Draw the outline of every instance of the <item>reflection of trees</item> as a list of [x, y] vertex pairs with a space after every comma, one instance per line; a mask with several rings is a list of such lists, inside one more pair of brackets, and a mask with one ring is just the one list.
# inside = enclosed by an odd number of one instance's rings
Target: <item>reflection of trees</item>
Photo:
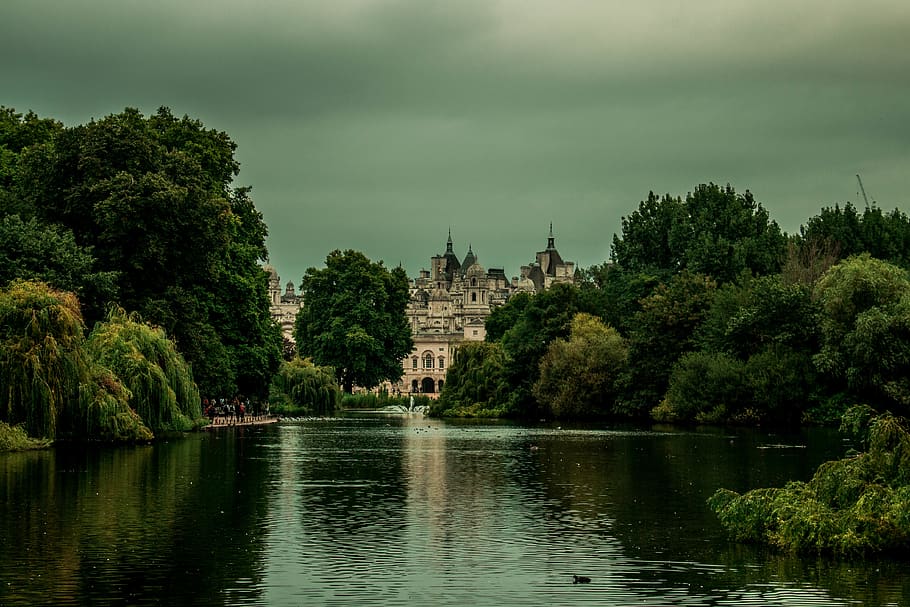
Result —
[[138, 603], [167, 598], [177, 604], [208, 602], [225, 587], [224, 579], [254, 578], [259, 539], [254, 532], [256, 519], [264, 515], [264, 504], [256, 487], [264, 476], [263, 462], [240, 456], [243, 442], [196, 435], [167, 442], [129, 448], [69, 448], [37, 453], [11, 454], [0, 459], [0, 478], [5, 485], [0, 546], [0, 570], [9, 584], [0, 589], [0, 603], [53, 604], [104, 602], [116, 597]]
[[[895, 562], [849, 563], [788, 557], [730, 542], [704, 501], [719, 487], [733, 486], [742, 490], [810, 477], [820, 462], [835, 456], [843, 446], [836, 434], [815, 430], [796, 436], [770, 435], [752, 430], [722, 431], [715, 429], [681, 433], [610, 432], [581, 429], [537, 429], [520, 442], [527, 455], [519, 456], [510, 481], [520, 486], [528, 516], [546, 523], [541, 532], [576, 542], [595, 542], [608, 549], [600, 554], [606, 576], [622, 571], [622, 586], [640, 585], [642, 594], [666, 597], [677, 591], [681, 602], [688, 596], [724, 598], [749, 597], [783, 587], [807, 589], [819, 597], [841, 597], [867, 604], [894, 604], [897, 597], [910, 595], [910, 584], [902, 575], [902, 568]], [[788, 445], [808, 445], [808, 448], [784, 448]], [[780, 595], [768, 602], [780, 605]]]

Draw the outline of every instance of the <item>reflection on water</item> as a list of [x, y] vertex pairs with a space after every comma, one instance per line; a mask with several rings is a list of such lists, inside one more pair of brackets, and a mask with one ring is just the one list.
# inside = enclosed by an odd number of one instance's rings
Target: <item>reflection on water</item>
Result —
[[[587, 603], [605, 605], [905, 605], [910, 594], [906, 563], [885, 560], [848, 563], [782, 556], [728, 542], [704, 501], [718, 486], [742, 490], [808, 478], [819, 462], [838, 456], [844, 447], [832, 432], [777, 437], [756, 432], [686, 432], [660, 427], [650, 430], [584, 427], [524, 427], [500, 423], [446, 423], [417, 416], [357, 416], [292, 425], [222, 430], [149, 446], [120, 449], [71, 449], [0, 456], [0, 605], [62, 604], [329, 605], [511, 605]], [[591, 584], [572, 585], [572, 574], [591, 576]]]

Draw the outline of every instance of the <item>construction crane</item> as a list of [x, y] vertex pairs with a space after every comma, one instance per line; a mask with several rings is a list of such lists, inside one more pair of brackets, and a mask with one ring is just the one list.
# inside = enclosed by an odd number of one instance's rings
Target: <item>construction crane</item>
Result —
[[858, 181], [859, 187], [865, 202], [866, 208], [869, 209], [870, 205], [864, 188], [863, 183], [859, 174], [855, 174]]

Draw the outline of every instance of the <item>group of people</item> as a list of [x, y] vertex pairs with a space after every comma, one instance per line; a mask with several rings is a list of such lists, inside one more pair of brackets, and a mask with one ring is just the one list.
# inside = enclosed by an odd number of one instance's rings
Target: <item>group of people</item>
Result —
[[[262, 408], [257, 404], [253, 405], [248, 398], [242, 398], [238, 396], [231, 399], [203, 398], [202, 405], [203, 411], [213, 425], [221, 423], [226, 424], [245, 423], [248, 414], [257, 419], [263, 413]], [[264, 412], [268, 416], [268, 407], [266, 403]]]

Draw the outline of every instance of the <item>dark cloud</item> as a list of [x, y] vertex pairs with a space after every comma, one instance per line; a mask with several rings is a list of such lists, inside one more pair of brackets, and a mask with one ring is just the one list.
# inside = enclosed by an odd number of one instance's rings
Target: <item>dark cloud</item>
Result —
[[354, 248], [414, 273], [444, 248], [449, 226], [462, 256], [470, 243], [483, 265], [504, 267], [511, 276], [543, 246], [552, 220], [562, 255], [584, 266], [607, 260], [612, 234], [649, 190], [683, 195], [699, 183], [713, 181], [750, 189], [785, 229], [792, 232], [824, 205], [858, 199], [855, 174], [861, 173], [870, 194], [886, 209], [904, 206], [910, 148], [910, 5], [898, 0], [733, 3], [709, 0], [684, 3], [565, 0], [463, 0], [457, 3], [402, 0], [239, 2], [5, 0], [0, 9], [0, 78], [3, 104], [76, 123], [134, 106], [150, 113], [163, 104], [229, 133], [238, 144], [239, 185], [249, 185], [270, 229], [270, 253], [284, 280], [298, 280], [307, 266], [319, 265], [332, 248]]

